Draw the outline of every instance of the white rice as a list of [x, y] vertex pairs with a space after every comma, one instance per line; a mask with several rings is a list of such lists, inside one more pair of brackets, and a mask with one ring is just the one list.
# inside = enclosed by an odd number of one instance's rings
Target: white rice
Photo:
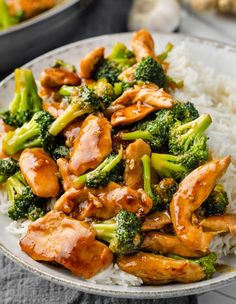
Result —
[[[208, 113], [212, 116], [213, 122], [208, 132], [210, 139], [208, 143], [213, 158], [223, 157], [227, 155], [231, 155], [233, 159], [231, 164], [221, 181], [224, 185], [228, 195], [230, 203], [227, 209], [228, 212], [236, 214], [236, 140], [236, 121], [235, 117], [236, 109], [236, 80], [233, 80], [226, 76], [217, 74], [212, 68], [206, 67], [202, 63], [191, 62], [188, 49], [184, 43], [177, 47], [169, 54], [168, 59], [170, 65], [168, 75], [177, 80], [184, 80], [184, 88], [175, 90], [173, 93], [174, 97], [179, 100], [190, 101], [194, 103], [201, 113]], [[142, 280], [132, 275], [126, 273], [120, 270], [117, 265], [112, 265], [88, 281], [103, 284], [112, 284], [128, 286], [136, 286], [142, 284]], [[231, 234], [227, 234], [223, 236], [216, 236], [211, 245], [211, 250], [217, 253], [219, 257], [225, 256], [231, 254], [236, 254], [236, 235]], [[22, 220], [12, 222], [6, 227], [7, 231], [14, 234], [19, 237], [25, 234], [30, 221], [26, 220]], [[0, 213], [6, 214], [10, 205], [7, 200], [6, 191], [0, 191]], [[54, 206], [52, 201], [51, 206]]]
[[139, 278], [133, 275], [127, 273], [119, 269], [119, 267], [115, 264], [116, 265], [111, 265], [106, 269], [90, 279], [89, 280], [90, 282], [95, 283], [107, 285], [114, 285], [133, 286], [137, 286], [142, 285], [143, 281]]
[[[220, 182], [225, 186], [229, 199], [229, 204], [227, 212], [236, 214], [236, 125], [236, 80], [233, 80], [226, 76], [217, 74], [212, 68], [206, 67], [202, 63], [191, 62], [188, 50], [184, 43], [172, 50], [169, 56], [170, 68], [168, 74], [175, 79], [180, 80], [184, 80], [184, 88], [176, 90], [173, 94], [176, 99], [185, 101], [188, 100], [195, 104], [200, 113], [208, 113], [211, 115], [213, 122], [208, 132], [209, 140], [208, 145], [213, 158], [219, 158], [228, 155], [232, 155], [232, 163]], [[217, 253], [219, 257], [231, 254], [236, 254], [236, 235], [231, 234], [227, 234], [223, 236], [216, 236], [212, 242], [211, 246], [211, 250]]]

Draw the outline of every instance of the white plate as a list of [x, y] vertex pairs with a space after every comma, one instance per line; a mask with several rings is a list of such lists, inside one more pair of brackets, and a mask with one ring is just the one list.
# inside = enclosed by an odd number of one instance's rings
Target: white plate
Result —
[[[219, 273], [212, 279], [195, 283], [187, 284], [171, 284], [164, 286], [150, 286], [130, 287], [94, 284], [81, 279], [73, 275], [67, 270], [61, 269], [42, 263], [36, 262], [19, 250], [18, 239], [5, 230], [6, 225], [10, 222], [7, 216], [0, 215], [0, 248], [3, 253], [11, 259], [26, 269], [44, 278], [59, 284], [62, 284], [72, 288], [76, 288], [82, 291], [102, 295], [129, 298], [154, 298], [173, 297], [200, 293], [214, 289], [223, 287], [232, 283], [236, 282], [236, 270], [231, 272]], [[157, 51], [161, 51], [169, 40], [177, 45], [185, 41], [190, 50], [191, 58], [196, 61], [201, 61], [207, 65], [213, 67], [219, 72], [230, 76], [236, 79], [236, 48], [207, 40], [175, 34], [171, 35], [153, 34], [153, 36], [156, 41]], [[113, 35], [102, 36], [77, 42], [63, 47], [46, 54], [30, 62], [25, 66], [32, 69], [36, 77], [39, 77], [41, 71], [52, 63], [54, 59], [59, 58], [74, 64], [78, 66], [81, 58], [90, 50], [101, 45], [105, 46], [108, 51], [115, 42], [120, 41], [128, 44], [132, 34], [117, 34]], [[14, 77], [11, 75], [0, 83], [0, 108], [2, 109], [7, 107], [12, 98], [14, 90]], [[236, 266], [236, 257], [231, 257], [226, 259], [229, 265]]]

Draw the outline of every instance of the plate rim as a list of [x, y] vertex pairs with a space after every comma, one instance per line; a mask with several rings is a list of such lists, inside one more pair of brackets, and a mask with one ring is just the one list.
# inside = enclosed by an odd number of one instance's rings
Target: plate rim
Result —
[[[62, 285], [88, 293], [105, 296], [124, 298], [138, 298], [147, 299], [160, 298], [177, 297], [201, 293], [209, 291], [220, 287], [221, 288], [232, 284], [236, 282], [236, 271], [228, 273], [225, 277], [220, 279], [214, 278], [204, 281], [188, 284], [183, 284], [180, 286], [175, 287], [171, 284], [171, 289], [168, 290], [168, 285], [166, 285], [166, 290], [159, 290], [157, 285], [155, 290], [147, 290], [145, 287], [137, 286], [129, 288], [125, 288], [125, 286], [119, 286], [124, 290], [115, 290], [112, 285], [105, 285], [84, 281], [78, 278], [78, 281], [74, 282], [69, 279], [56, 276], [40, 269], [37, 266], [31, 265], [13, 253], [0, 242], [0, 252], [9, 258], [9, 259], [25, 269], [40, 277], [50, 281], [54, 283]], [[132, 35], [132, 32], [123, 33], [107, 34], [77, 41], [52, 50], [30, 61], [22, 66], [30, 68], [38, 62], [45, 58], [49, 58], [55, 54], [59, 54], [64, 51], [81, 45], [101, 39], [108, 38], [111, 36], [128, 36]], [[152, 32], [153, 34], [157, 34], [161, 37], [166, 36], [166, 37], [177, 36], [181, 37], [186, 41], [198, 44], [199, 43], [214, 47], [218, 49], [225, 49], [228, 51], [236, 53], [236, 46], [219, 42], [214, 40], [182, 34], [176, 33], [165, 34], [165, 33]], [[14, 76], [13, 72], [0, 82], [0, 88], [4, 89], [4, 87]]]

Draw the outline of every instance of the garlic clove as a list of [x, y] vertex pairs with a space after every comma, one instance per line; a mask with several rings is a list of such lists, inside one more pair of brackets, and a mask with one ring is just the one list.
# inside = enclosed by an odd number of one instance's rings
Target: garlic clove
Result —
[[129, 30], [134, 31], [138, 30], [140, 28], [145, 28], [149, 30], [167, 32], [171, 32], [178, 28], [180, 23], [181, 13], [180, 6], [177, 0], [134, 0], [133, 6], [130, 13], [128, 25]]

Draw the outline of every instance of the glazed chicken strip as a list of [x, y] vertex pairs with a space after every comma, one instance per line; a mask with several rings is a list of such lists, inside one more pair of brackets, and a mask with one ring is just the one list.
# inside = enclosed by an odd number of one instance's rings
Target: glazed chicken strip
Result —
[[59, 199], [55, 204], [54, 209], [58, 211], [62, 211], [73, 216], [75, 218], [79, 220], [84, 220], [85, 218], [94, 217], [101, 219], [108, 219], [116, 215], [120, 210], [124, 209], [124, 210], [136, 213], [140, 210], [146, 214], [151, 210], [152, 206], [152, 201], [146, 194], [142, 189], [136, 190], [132, 189], [128, 187], [123, 187], [113, 182], [109, 182], [109, 183], [106, 187], [98, 189], [87, 188], [81, 189], [76, 189], [72, 188], [65, 192]]
[[185, 257], [200, 257], [203, 255], [202, 254], [198, 252], [192, 251], [187, 247], [179, 240], [177, 236], [170, 235], [154, 231], [153, 231], [146, 233], [144, 240], [142, 244], [142, 249], [145, 250], [149, 251], [158, 252], [162, 254], [172, 254], [179, 255]]
[[125, 168], [124, 177], [125, 185], [130, 187], [134, 189], [137, 189], [142, 188], [143, 184], [143, 172], [141, 158], [145, 154], [150, 156], [151, 154], [151, 150], [150, 146], [141, 139], [137, 139], [134, 143], [129, 144], [125, 152]]
[[159, 89], [159, 87], [153, 84], [146, 84], [142, 85], [135, 85], [134, 88], [124, 91], [124, 93], [112, 103], [112, 106], [119, 104], [123, 105], [139, 103], [152, 106], [156, 108], [157, 109], [168, 108], [172, 108], [175, 102], [171, 96], [166, 92], [162, 89]]
[[209, 245], [215, 233], [209, 232], [203, 232], [202, 227], [192, 224], [191, 219], [193, 212], [200, 207], [210, 194], [217, 181], [223, 174], [231, 162], [231, 157], [229, 156], [222, 159], [214, 160], [199, 167], [192, 172], [180, 183], [178, 191], [174, 195], [170, 204], [170, 212], [175, 231], [179, 239], [192, 251], [199, 251], [204, 253], [208, 251]]
[[138, 62], [141, 61], [142, 58], [149, 56], [154, 57], [152, 58], [156, 59], [154, 41], [150, 33], [144, 29], [142, 29], [140, 30], [134, 34], [131, 40], [131, 47], [135, 55]]
[[92, 115], [89, 115], [83, 122], [78, 136], [75, 140], [69, 164], [69, 168], [72, 173], [78, 176], [83, 174], [90, 169], [95, 169], [105, 158], [112, 150], [112, 146], [111, 131], [112, 127], [106, 118]]
[[137, 64], [135, 64], [130, 67], [126, 69], [120, 74], [118, 78], [119, 80], [124, 82], [128, 82], [132, 83], [134, 81], [134, 77], [137, 66]]
[[26, 235], [20, 242], [21, 249], [35, 260], [40, 261], [57, 262], [73, 272], [76, 275], [88, 279], [90, 278], [103, 269], [109, 266], [112, 262], [113, 257], [112, 253], [106, 245], [100, 242], [95, 239], [95, 233], [87, 223], [78, 221], [67, 216], [61, 212], [51, 211], [41, 218], [31, 224]]
[[157, 110], [153, 107], [148, 105], [137, 104], [135, 104], [119, 110], [112, 114], [111, 119], [111, 123], [114, 128], [114, 126], [123, 125], [128, 125], [140, 120], [144, 118], [149, 114]]
[[74, 72], [72, 72], [62, 68], [46, 68], [42, 73], [40, 78], [40, 82], [42, 86], [47, 88], [51, 88], [51, 89], [60, 87], [63, 85], [69, 85], [76, 86], [81, 84], [81, 81], [78, 75]]
[[172, 223], [171, 220], [170, 216], [168, 212], [169, 211], [158, 211], [154, 213], [145, 217], [145, 220], [142, 226], [142, 230], [144, 231], [157, 230], [161, 229], [167, 225]]
[[219, 215], [211, 216], [203, 220], [200, 224], [200, 226], [209, 231], [213, 231], [221, 233], [221, 232], [225, 232], [236, 233], [236, 215], [232, 214], [227, 214], [223, 215]]
[[67, 105], [66, 104], [62, 102], [58, 102], [54, 101], [43, 100], [43, 110], [49, 113], [55, 118], [59, 117], [66, 109]]
[[60, 175], [62, 178], [62, 182], [64, 191], [66, 191], [70, 188], [73, 188], [74, 186], [74, 182], [77, 177], [70, 172], [69, 167], [69, 163], [67, 159], [63, 158], [59, 158], [57, 161], [57, 163]]
[[56, 0], [31, 0], [8, 0], [7, 2], [11, 14], [15, 15], [16, 14], [20, 12], [18, 11], [23, 11], [25, 19], [26, 18], [30, 18], [36, 15], [53, 7], [56, 5]]
[[131, 255], [124, 256], [118, 259], [117, 263], [121, 270], [141, 278], [144, 282], [148, 284], [155, 285], [166, 284], [175, 281], [183, 283], [187, 283], [196, 282], [201, 280], [205, 278], [205, 273], [200, 266], [191, 262], [187, 260], [179, 260], [163, 256], [150, 253], [139, 252], [139, 253]]
[[19, 161], [19, 165], [22, 173], [27, 182], [30, 186], [34, 194], [40, 197], [48, 198], [57, 196], [59, 192], [59, 188], [58, 171], [56, 163], [52, 159], [43, 149], [39, 148], [32, 148], [30, 149], [26, 149], [21, 153]]
[[91, 78], [93, 72], [95, 68], [97, 63], [104, 57], [105, 48], [103, 47], [99, 47], [97, 48], [96, 48], [87, 54], [80, 62], [80, 76], [83, 78]]
[[112, 114], [111, 118], [111, 122], [112, 126], [131, 124], [142, 119], [149, 114], [160, 109], [167, 109], [173, 107], [175, 102], [171, 96], [162, 89], [159, 89], [156, 85], [150, 84], [144, 85], [138, 85], [133, 88], [126, 91], [117, 99], [110, 105], [111, 112], [113, 112], [112, 109], [118, 106], [123, 106], [123, 108], [119, 109]]
[[78, 136], [81, 128], [82, 122], [83, 121], [74, 121], [68, 125], [63, 131], [63, 136], [64, 134], [66, 146], [71, 147], [73, 147], [75, 140]]

